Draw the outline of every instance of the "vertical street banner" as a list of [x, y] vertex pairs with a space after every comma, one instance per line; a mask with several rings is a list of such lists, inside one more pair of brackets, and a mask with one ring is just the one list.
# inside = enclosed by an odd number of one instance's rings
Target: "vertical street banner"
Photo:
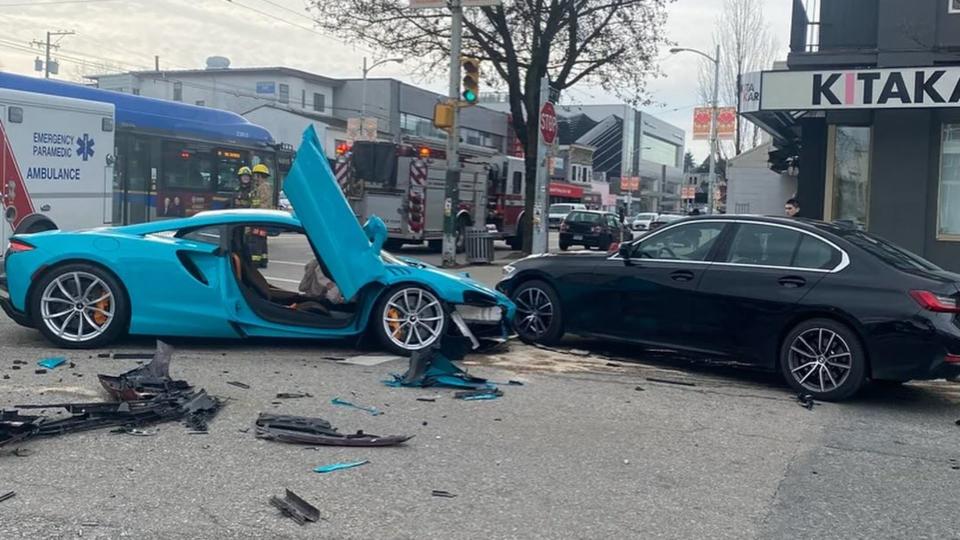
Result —
[[[717, 109], [717, 137], [721, 140], [732, 140], [735, 136], [737, 128], [737, 115], [735, 107], [722, 107]], [[693, 122], [693, 140], [710, 140], [711, 107], [698, 107], [694, 109]]]

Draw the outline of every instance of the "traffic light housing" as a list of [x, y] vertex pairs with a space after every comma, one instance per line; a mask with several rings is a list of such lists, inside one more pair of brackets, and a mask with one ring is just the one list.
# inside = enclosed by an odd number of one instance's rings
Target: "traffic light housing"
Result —
[[461, 59], [461, 70], [463, 74], [461, 97], [464, 102], [468, 105], [472, 105], [476, 104], [479, 98], [480, 60], [472, 57], [464, 56]]

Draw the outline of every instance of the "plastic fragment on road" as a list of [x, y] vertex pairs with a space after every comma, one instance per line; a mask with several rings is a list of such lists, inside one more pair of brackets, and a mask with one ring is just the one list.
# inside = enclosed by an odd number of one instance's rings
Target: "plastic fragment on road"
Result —
[[307, 398], [314, 397], [309, 393], [304, 393], [294, 392], [292, 393], [278, 393], [276, 396], [277, 399], [292, 399]]
[[339, 364], [356, 365], [367, 367], [373, 367], [384, 363], [398, 360], [402, 360], [402, 357], [394, 355], [362, 355], [339, 359], [337, 360]]
[[185, 381], [172, 379], [169, 374], [169, 368], [173, 353], [173, 347], [163, 342], [158, 340], [156, 352], [151, 356], [151, 362], [117, 376], [99, 374], [98, 378], [102, 386], [113, 398], [121, 401], [149, 399], [168, 392], [187, 391], [193, 388]]
[[463, 391], [454, 393], [454, 398], [467, 401], [484, 400], [492, 400], [503, 396], [503, 392], [498, 389], [486, 389], [482, 390]]
[[66, 363], [66, 359], [62, 357], [52, 357], [50, 358], [46, 358], [39, 361], [37, 363], [40, 367], [52, 370]]
[[237, 381], [227, 381], [226, 385], [227, 384], [243, 389], [249, 389], [252, 388], [248, 385], [244, 383]]
[[457, 497], [457, 495], [447, 491], [441, 490], [432, 490], [431, 494], [433, 497], [448, 498], [453, 498]]
[[369, 463], [368, 459], [363, 461], [347, 462], [337, 463], [329, 465], [315, 467], [313, 472], [322, 473], [326, 473], [358, 467]]
[[692, 382], [676, 380], [668, 379], [664, 379], [651, 377], [647, 377], [646, 380], [651, 382], [655, 382], [659, 383], [676, 385], [683, 386], [695, 387], [696, 384]]
[[797, 394], [797, 401], [799, 405], [809, 410], [812, 410], [816, 404], [811, 394]]
[[373, 416], [378, 416], [384, 414], [375, 407], [364, 407], [342, 399], [338, 397], [331, 400], [331, 404], [356, 409], [367, 412]]
[[0, 502], [3, 502], [14, 497], [15, 497], [16, 493], [15, 491], [10, 491], [1, 495], [0, 496]]
[[318, 509], [288, 489], [285, 489], [285, 497], [272, 496], [270, 500], [271, 504], [279, 509], [282, 514], [292, 519], [302, 526], [308, 522], [317, 522], [320, 518], [320, 513]]
[[387, 385], [393, 387], [417, 387], [421, 388], [437, 386], [461, 389], [488, 390], [497, 388], [485, 379], [472, 376], [454, 364], [450, 357], [442, 349], [432, 348], [424, 351], [417, 351], [412, 354], [408, 370], [404, 375], [393, 374], [393, 380], [383, 381]]
[[369, 447], [395, 446], [410, 440], [413, 436], [382, 436], [367, 434], [362, 431], [352, 434], [342, 434], [325, 419], [313, 417], [306, 417], [260, 413], [256, 423], [256, 438], [294, 444], [318, 445], [325, 446]]

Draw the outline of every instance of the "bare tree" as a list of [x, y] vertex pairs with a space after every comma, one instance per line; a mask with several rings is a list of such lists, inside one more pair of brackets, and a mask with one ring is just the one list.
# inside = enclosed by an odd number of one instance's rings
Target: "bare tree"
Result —
[[[721, 49], [720, 68], [720, 85], [719, 100], [721, 105], [734, 106], [740, 111], [740, 99], [739, 82], [743, 74], [769, 68], [775, 58], [778, 42], [764, 17], [761, 0], [723, 0], [722, 10], [714, 31], [714, 44], [719, 43]], [[734, 143], [734, 156], [759, 144], [759, 128], [740, 117]], [[698, 74], [698, 95], [705, 104], [712, 100], [714, 65], [705, 59], [701, 62]], [[747, 135], [751, 138], [749, 148], [743, 143]]]
[[[540, 80], [546, 75], [557, 92], [581, 83], [593, 83], [633, 104], [645, 101], [646, 79], [658, 72], [655, 60], [658, 47], [666, 41], [662, 31], [666, 18], [666, 5], [674, 0], [504, 0], [502, 5], [464, 10], [464, 53], [479, 57], [490, 65], [508, 91], [513, 128], [525, 149], [526, 187], [526, 209], [521, 227], [524, 235], [524, 251], [529, 253], [532, 245], [532, 226], [539, 122]], [[308, 6], [320, 29], [392, 54], [400, 54], [418, 61], [425, 71], [438, 75], [446, 74], [450, 43], [449, 13], [446, 9], [428, 10], [410, 10], [407, 0], [309, 0]]]

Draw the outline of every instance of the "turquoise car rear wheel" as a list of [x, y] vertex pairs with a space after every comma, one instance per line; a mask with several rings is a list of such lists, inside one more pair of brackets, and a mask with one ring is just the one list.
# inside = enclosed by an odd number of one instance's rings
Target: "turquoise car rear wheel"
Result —
[[55, 267], [44, 274], [34, 288], [31, 300], [31, 311], [35, 326], [47, 339], [59, 347], [78, 349], [100, 347], [113, 341], [125, 331], [129, 315], [129, 301], [123, 288], [114, 276], [97, 265], [85, 263], [74, 263]]

